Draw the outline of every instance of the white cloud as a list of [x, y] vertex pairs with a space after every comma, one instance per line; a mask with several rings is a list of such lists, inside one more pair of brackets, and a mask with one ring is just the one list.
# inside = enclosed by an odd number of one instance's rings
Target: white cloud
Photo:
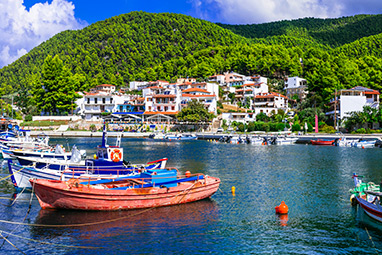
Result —
[[343, 16], [348, 16], [358, 14], [374, 14], [381, 13], [382, 7], [382, 2], [379, 0], [191, 0], [195, 12], [194, 16], [214, 22], [234, 24], [247, 24], [262, 23], [281, 20], [289, 20], [307, 17], [326, 18], [335, 18]]
[[74, 7], [73, 3], [63, 0], [54, 0], [49, 4], [48, 2], [42, 3], [37, 3], [27, 10], [23, 0], [0, 0], [0, 68], [11, 63], [26, 53], [30, 50], [59, 32], [70, 29], [79, 29], [85, 26], [86, 23], [76, 19], [74, 16]]

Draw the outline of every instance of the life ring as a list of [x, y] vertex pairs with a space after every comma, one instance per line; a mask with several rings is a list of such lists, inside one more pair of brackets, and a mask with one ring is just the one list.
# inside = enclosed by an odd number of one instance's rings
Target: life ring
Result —
[[114, 162], [119, 162], [121, 160], [122, 156], [122, 154], [120, 150], [118, 149], [114, 149], [111, 153], [111, 160]]

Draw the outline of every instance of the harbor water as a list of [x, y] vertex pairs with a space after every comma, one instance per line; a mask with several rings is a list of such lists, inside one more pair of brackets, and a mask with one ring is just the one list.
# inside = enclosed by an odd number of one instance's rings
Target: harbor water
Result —
[[[15, 194], [10, 180], [1, 181], [0, 186], [1, 203], [0, 208], [0, 250], [2, 254], [205, 254], [372, 254], [382, 253], [382, 225], [367, 217], [361, 209], [351, 206], [349, 189], [353, 188], [352, 172], [364, 175], [364, 180], [379, 183], [382, 179], [382, 150], [378, 148], [365, 149], [328, 146], [297, 145], [271, 146], [237, 145], [205, 141], [169, 141], [145, 139], [123, 138], [121, 145], [124, 149], [124, 159], [133, 163], [144, 163], [168, 156], [167, 167], [176, 167], [180, 172], [203, 173], [222, 179], [220, 189], [209, 199], [187, 204], [152, 209], [108, 212], [97, 212], [62, 210], [42, 210], [35, 196], [31, 197], [32, 193]], [[95, 153], [95, 147], [102, 142], [100, 138], [51, 138], [51, 144], [61, 143], [67, 146], [75, 145], [80, 149], [86, 149], [89, 157]], [[290, 209], [287, 215], [275, 215], [275, 207], [284, 201]], [[4, 163], [1, 178], [9, 174]], [[116, 138], [108, 138], [108, 143], [112, 146]], [[235, 187], [235, 195], [230, 191]]]

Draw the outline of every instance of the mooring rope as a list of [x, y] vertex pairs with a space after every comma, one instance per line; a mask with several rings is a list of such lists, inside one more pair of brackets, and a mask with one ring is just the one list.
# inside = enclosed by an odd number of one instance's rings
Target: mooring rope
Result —
[[27, 254], [25, 253], [19, 249], [11, 242], [5, 237], [3, 236], [1, 232], [3, 231], [0, 231], [0, 236], [4, 239], [4, 243], [6, 241], [7, 242], [12, 246], [19, 251], [24, 254]]
[[23, 167], [21, 168], [15, 172], [5, 177], [0, 179], [0, 181], [2, 181], [9, 178], [14, 175], [14, 174], [19, 172], [23, 170], [25, 167]]
[[[56, 246], [72, 248], [79, 248], [96, 249], [100, 249], [105, 247], [84, 246], [75, 246], [71, 245], [57, 244], [53, 243], [45, 242], [38, 240], [24, 237], [10, 233], [6, 232], [2, 230], [0, 230], [0, 234], [3, 238], [5, 237], [1, 234], [4, 233], [8, 235], [9, 236], [13, 236], [22, 239], [30, 241], [37, 242], [41, 244], [46, 244]], [[14, 247], [16, 248], [15, 245]]]
[[372, 238], [369, 233], [367, 228], [365, 226], [365, 229], [370, 240], [372, 244], [374, 249], [375, 249], [376, 253], [379, 254], [379, 253], [372, 239]]
[[8, 207], [12, 207], [16, 201], [17, 199], [18, 201], [18, 199], [26, 189], [26, 187], [24, 187], [22, 191], [19, 193], [17, 195], [15, 199], [10, 199], [8, 200], [13, 200], [11, 205], [7, 205], [0, 202], [0, 204], [5, 206]]

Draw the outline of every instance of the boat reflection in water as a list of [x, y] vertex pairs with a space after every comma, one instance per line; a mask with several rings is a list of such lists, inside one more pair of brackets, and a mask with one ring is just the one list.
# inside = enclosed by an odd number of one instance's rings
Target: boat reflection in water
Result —
[[31, 228], [32, 235], [41, 238], [45, 236], [50, 237], [54, 235], [60, 236], [74, 233], [82, 239], [98, 237], [96, 238], [104, 237], [117, 236], [124, 233], [145, 234], [151, 233], [153, 229], [162, 231], [167, 229], [170, 231], [175, 228], [180, 227], [199, 227], [218, 220], [219, 214], [219, 208], [215, 202], [209, 198], [199, 201], [178, 205], [145, 209], [116, 211], [87, 211], [65, 210], [40, 210], [35, 222], [35, 224], [61, 226], [63, 227], [38, 227], [36, 226]]

